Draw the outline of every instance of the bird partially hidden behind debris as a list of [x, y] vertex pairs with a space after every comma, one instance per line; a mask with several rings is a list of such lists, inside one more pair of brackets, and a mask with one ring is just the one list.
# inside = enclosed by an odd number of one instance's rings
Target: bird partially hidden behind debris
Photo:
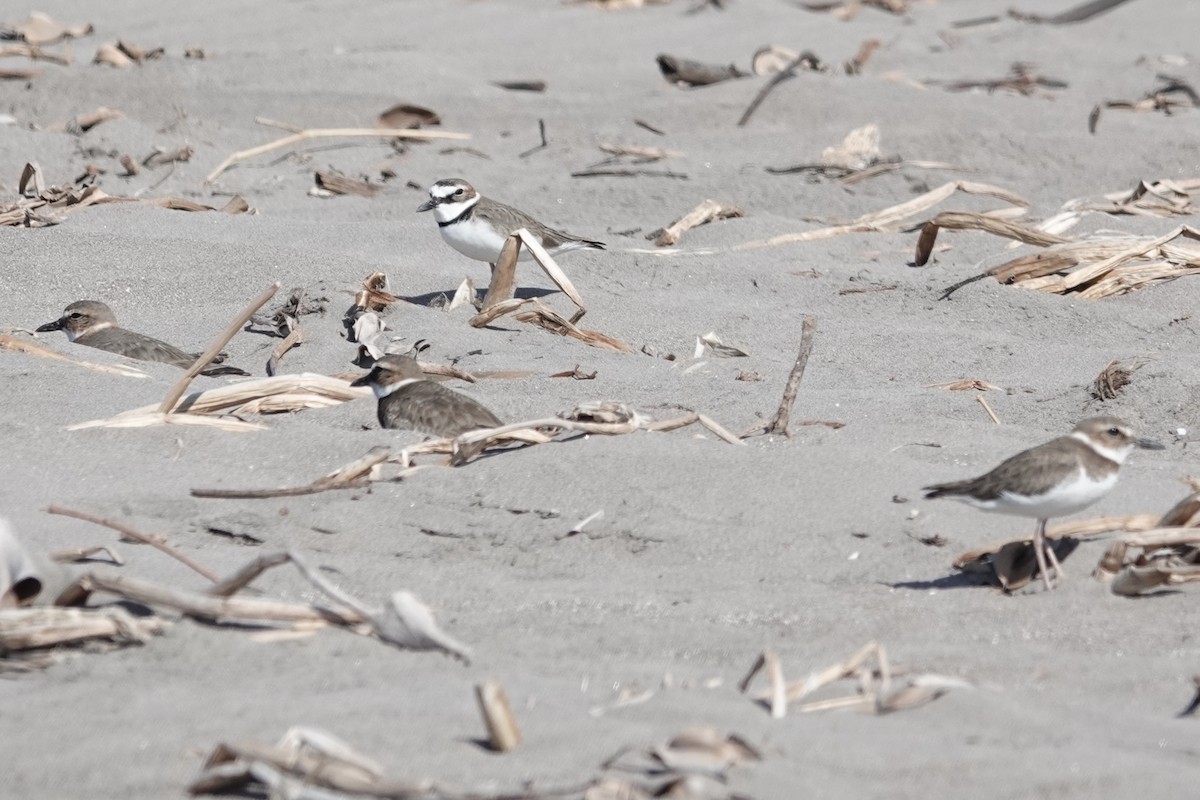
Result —
[[[132, 359], [169, 364], [184, 369], [189, 369], [201, 354], [188, 353], [161, 340], [121, 328], [110, 308], [102, 302], [91, 300], [81, 300], [68, 305], [60, 318], [37, 328], [37, 332], [63, 330], [71, 342], [118, 354]], [[208, 366], [200, 373], [207, 376], [239, 375], [246, 376], [250, 374], [233, 366]], [[224, 360], [226, 354], [219, 354], [213, 361], [217, 364]]]
[[413, 429], [430, 436], [452, 438], [473, 430], [499, 427], [503, 424], [492, 412], [473, 399], [425, 378], [418, 361], [408, 356], [385, 355], [378, 359], [370, 372], [352, 382], [352, 386], [370, 386], [378, 399], [377, 416], [382, 427]]

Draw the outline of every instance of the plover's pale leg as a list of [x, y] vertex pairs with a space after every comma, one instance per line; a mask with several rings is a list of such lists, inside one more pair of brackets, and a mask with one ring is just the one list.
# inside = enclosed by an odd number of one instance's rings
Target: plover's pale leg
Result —
[[1053, 587], [1050, 579], [1047, 564], [1045, 551], [1046, 551], [1044, 532], [1046, 523], [1046, 519], [1039, 519], [1035, 530], [1033, 546], [1041, 575], [1046, 589], [1050, 591]]
[[1045, 541], [1045, 551], [1047, 556], [1054, 569], [1056, 581], [1060, 581], [1066, 576], [1057, 557], [1053, 546], [1049, 541]]

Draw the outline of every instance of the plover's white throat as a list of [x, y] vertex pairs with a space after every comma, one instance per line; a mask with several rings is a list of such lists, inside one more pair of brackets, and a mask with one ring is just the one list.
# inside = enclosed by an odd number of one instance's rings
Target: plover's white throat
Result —
[[[417, 208], [418, 212], [433, 211], [443, 239], [456, 250], [470, 258], [495, 265], [507, 237], [520, 228], [525, 228], [553, 256], [580, 249], [605, 249], [605, 243], [585, 239], [546, 226], [522, 211], [481, 196], [467, 181], [460, 179], [444, 179], [436, 182], [429, 189], [430, 199]], [[527, 260], [532, 257], [528, 250], [523, 248], [518, 259]]]
[[409, 356], [386, 355], [378, 360], [370, 372], [351, 383], [355, 386], [370, 386], [378, 399], [377, 416], [382, 428], [407, 428], [438, 437], [456, 437], [469, 431], [498, 427], [503, 424], [493, 413], [473, 399], [425, 378], [419, 364]]
[[1163, 449], [1159, 442], [1135, 437], [1129, 426], [1115, 417], [1096, 417], [1082, 420], [1070, 434], [1022, 452], [1006, 460], [991, 471], [977, 478], [925, 487], [926, 499], [945, 497], [964, 502], [982, 510], [1034, 518], [1037, 522], [1034, 538], [1034, 550], [1045, 586], [1052, 589], [1046, 559], [1047, 554], [1055, 568], [1056, 576], [1062, 576], [1054, 551], [1045, 544], [1045, 527], [1048, 519], [1077, 512], [1097, 501], [1116, 485], [1121, 465], [1134, 448]]
[[[105, 303], [89, 300], [81, 300], [68, 305], [60, 318], [37, 328], [38, 333], [63, 329], [71, 342], [119, 354], [132, 359], [169, 364], [185, 369], [190, 367], [200, 355], [188, 353], [163, 341], [119, 327], [114, 314]], [[201, 373], [209, 376], [249, 374], [233, 366], [210, 366]], [[222, 353], [213, 361], [218, 364], [225, 358]]]

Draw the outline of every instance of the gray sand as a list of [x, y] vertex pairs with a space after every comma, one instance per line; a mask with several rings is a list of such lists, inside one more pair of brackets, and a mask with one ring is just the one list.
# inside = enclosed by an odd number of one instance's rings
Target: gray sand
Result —
[[[433, 607], [445, 629], [476, 649], [471, 667], [328, 629], [306, 639], [261, 644], [247, 632], [182, 622], [148, 646], [68, 659], [47, 671], [0, 682], [4, 796], [177, 798], [217, 740], [274, 741], [291, 724], [317, 725], [349, 741], [397, 776], [495, 788], [583, 781], [620, 746], [653, 744], [687, 725], [712, 725], [762, 746], [766, 760], [733, 771], [732, 788], [751, 797], [1186, 797], [1196, 793], [1195, 721], [1172, 718], [1189, 699], [1198, 662], [1191, 592], [1136, 602], [1115, 597], [1088, 576], [1104, 545], [1082, 544], [1059, 591], [1007, 597], [952, 573], [953, 554], [1029, 529], [1031, 522], [918, 499], [922, 484], [972, 475], [1103, 410], [1159, 438], [1195, 424], [1199, 282], [1187, 279], [1096, 303], [979, 281], [940, 303], [939, 290], [1014, 252], [986, 233], [944, 233], [935, 263], [912, 269], [914, 233], [864, 234], [734, 253], [736, 245], [878, 210], [958, 177], [996, 184], [1029, 198], [1035, 220], [1055, 214], [1067, 199], [1131, 188], [1137, 180], [1200, 176], [1199, 116], [1107, 112], [1092, 137], [1085, 119], [1097, 100], [1141, 97], [1162, 70], [1199, 83], [1200, 4], [1139, 0], [1078, 26], [995, 25], [938, 38], [956, 20], [1005, 12], [1003, 1], [919, 2], [908, 18], [866, 9], [850, 23], [765, 0], [686, 15], [687, 2], [619, 13], [549, 2], [193, 3], [164, 10], [122, 0], [97, 5], [39, 4], [60, 22], [95, 22], [96, 36], [71, 44], [77, 63], [1, 89], [16, 125], [0, 128], [0, 182], [11, 199], [23, 163], [38, 160], [51, 183], [65, 183], [96, 162], [108, 193], [127, 196], [160, 180], [166, 168], [124, 180], [112, 156], [190, 143], [196, 155], [149, 193], [218, 204], [241, 192], [259, 214], [234, 217], [120, 204], [82, 210], [48, 230], [3, 229], [0, 324], [32, 329], [81, 297], [107, 301], [128, 327], [200, 350], [272, 280], [330, 298], [327, 316], [306, 318], [307, 342], [284, 358], [285, 371], [347, 372], [356, 348], [341, 338], [340, 316], [364, 276], [381, 269], [403, 296], [451, 292], [467, 274], [483, 285], [488, 270], [444, 246], [429, 216], [412, 213], [434, 179], [458, 176], [556, 226], [610, 243], [611, 252], [574, 254], [560, 261], [591, 306], [585, 325], [680, 360], [604, 352], [509, 321], [476, 331], [463, 314], [400, 303], [387, 316], [398, 335], [433, 342], [426, 357], [472, 370], [533, 370], [531, 377], [461, 386], [506, 419], [535, 418], [607, 397], [662, 415], [693, 407], [738, 431], [773, 413], [797, 349], [802, 314], [817, 315], [818, 335], [793, 418], [845, 422], [733, 447], [688, 431], [569, 441], [419, 475], [404, 484], [268, 501], [194, 500], [191, 487], [272, 487], [305, 483], [381, 444], [414, 444], [420, 436], [376, 429], [373, 400], [265, 419], [270, 430], [249, 435], [181, 426], [68, 432], [65, 426], [160, 400], [180, 373], [150, 364], [148, 381], [122, 378], [28, 355], [1, 354], [0, 507], [32, 551], [114, 542], [111, 532], [41, 512], [52, 502], [126, 520], [225, 574], [266, 549], [302, 548], [342, 586], [368, 599], [408, 588]], [[778, 651], [790, 679], [842, 658], [873, 638], [899, 662], [976, 682], [920, 710], [883, 717], [838, 712], [773, 721], [735, 686], [764, 646]], [[488, 160], [428, 143], [399, 156], [379, 142], [250, 161], [205, 188], [202, 177], [228, 154], [272, 139], [256, 115], [313, 127], [365, 126], [396, 101], [430, 106]], [[778, 87], [745, 129], [733, 125], [762, 79], [680, 91], [656, 74], [657, 53], [742, 65], [765, 43], [809, 49], [836, 65], [872, 36], [884, 42], [861, 77], [803, 75]], [[869, 121], [881, 127], [884, 154], [956, 163], [970, 173], [905, 170], [847, 187], [762, 170], [807, 161]], [[1130, 459], [1120, 486], [1087, 514], [1162, 512], [1185, 493], [1191, 452], [1175, 445]], [[511, 696], [527, 743], [502, 758], [471, 744], [482, 732], [471, 687], [498, 678]], [[569, 178], [601, 157], [600, 142], [668, 147], [684, 155], [661, 164], [690, 178]], [[1029, 61], [1070, 86], [1034, 97], [915, 88], [902, 80], [998, 79], [1014, 61]], [[676, 256], [647, 255], [644, 236], [709, 197], [741, 207], [747, 216], [687, 233]], [[376, 199], [307, 197], [316, 167], [375, 177], [386, 164], [398, 175]], [[119, 543], [128, 574], [200, 589], [202, 579], [152, 549]], [[1154, 356], [1120, 398], [1100, 407], [1086, 386], [1113, 357]], [[97, 44], [119, 38], [168, 50], [166, 59], [119, 71], [88, 64]], [[689, 369], [694, 337], [711, 331], [753, 354]], [[1090, 215], [1070, 235], [1105, 229], [1159, 235], [1175, 220]], [[79, 137], [38, 129], [104, 104], [126, 114]], [[924, 387], [961, 378], [979, 378], [1013, 390], [986, 395], [1004, 425], [993, 425], [971, 394]], [[230, 343], [231, 362], [259, 374], [276, 340], [242, 333]], [[271, 595], [313, 600], [311, 586], [283, 569], [261, 581]], [[63, 353], [108, 364], [119, 360], [47, 333], [42, 342]], [[541, 78], [546, 94], [505, 93], [490, 81]], [[588, 709], [652, 688], [651, 700], [592, 717]], [[207, 533], [215, 525], [265, 539], [256, 550]], [[547, 377], [577, 364], [599, 376], [589, 383]], [[999, 202], [964, 196], [942, 208], [983, 210]], [[551, 145], [524, 159], [541, 118]], [[541, 273], [521, 267], [522, 286], [549, 287]], [[602, 508], [584, 536], [558, 536]], [[840, 294], [873, 283], [896, 284], [892, 291]], [[668, 132], [659, 138], [631, 123], [638, 117]], [[916, 541], [934, 533], [949, 539], [941, 550]], [[204, 47], [208, 60], [183, 60], [185, 47]]]

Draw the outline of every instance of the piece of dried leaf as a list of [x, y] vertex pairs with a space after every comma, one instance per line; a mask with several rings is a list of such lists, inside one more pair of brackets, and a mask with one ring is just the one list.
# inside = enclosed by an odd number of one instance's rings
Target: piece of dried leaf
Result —
[[377, 121], [379, 128], [415, 129], [425, 126], [439, 125], [441, 120], [438, 114], [430, 109], [415, 105], [407, 104], [398, 104], [380, 114]]
[[364, 197], [373, 197], [385, 188], [377, 184], [372, 184], [366, 181], [350, 178], [335, 170], [317, 170], [314, 174], [316, 186], [308, 193], [313, 196], [328, 197], [340, 195], [352, 195]]
[[30, 45], [43, 45], [55, 43], [63, 39], [80, 38], [91, 34], [95, 30], [91, 24], [86, 24], [71, 26], [64, 26], [42, 12], [33, 12], [25, 21], [18, 24], [13, 28], [17, 36]]
[[656, 247], [672, 246], [678, 242], [683, 233], [693, 228], [718, 220], [743, 217], [744, 213], [739, 209], [719, 203], [710, 199], [706, 200], [665, 228], [647, 235], [647, 239], [653, 239]]
[[1132, 382], [1132, 374], [1149, 362], [1148, 358], [1139, 358], [1124, 361], [1114, 360], [1107, 364], [1093, 382], [1092, 386], [1091, 395], [1094, 399], [1105, 401], [1115, 399], [1124, 388]]
[[724, 344], [714, 331], [697, 338], [693, 358], [701, 358], [707, 353], [714, 357], [722, 358], [741, 357], [749, 357], [749, 352], [733, 346]]

